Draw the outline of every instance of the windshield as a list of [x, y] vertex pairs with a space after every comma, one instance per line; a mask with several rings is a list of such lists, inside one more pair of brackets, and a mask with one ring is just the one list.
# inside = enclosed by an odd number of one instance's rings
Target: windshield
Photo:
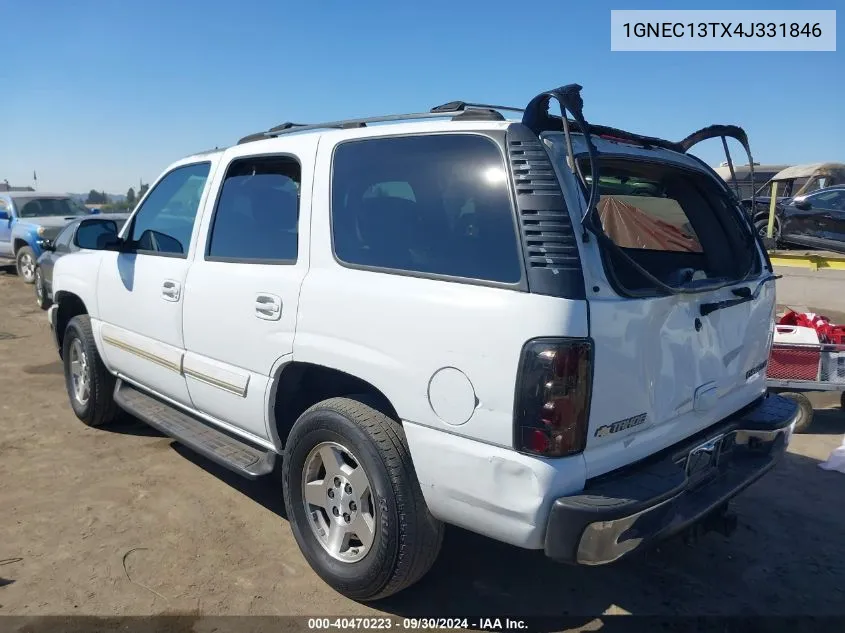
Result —
[[87, 215], [90, 213], [86, 207], [80, 203], [70, 198], [48, 197], [29, 197], [25, 198], [17, 197], [15, 201], [18, 216], [22, 218], [28, 218], [50, 216], [76, 216]]

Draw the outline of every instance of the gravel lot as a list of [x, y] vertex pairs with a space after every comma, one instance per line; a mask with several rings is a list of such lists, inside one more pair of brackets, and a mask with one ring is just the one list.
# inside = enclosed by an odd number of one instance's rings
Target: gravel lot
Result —
[[845, 475], [824, 471], [817, 467], [840, 442], [845, 429], [845, 416], [838, 406], [838, 395], [816, 395], [816, 421], [809, 434], [797, 436], [784, 463], [734, 501], [741, 525], [730, 540], [711, 533], [695, 548], [675, 540], [644, 556], [604, 568], [572, 568], [551, 563], [540, 553], [518, 550], [457, 529], [448, 530], [443, 552], [433, 571], [415, 588], [374, 605], [360, 605], [335, 594], [308, 568], [289, 531], [277, 476], [253, 483], [232, 475], [129, 417], [110, 430], [91, 430], [76, 420], [68, 404], [61, 369], [44, 314], [35, 305], [34, 292], [7, 268], [0, 268], [0, 595], [0, 615], [255, 614], [445, 616], [498, 613], [584, 617], [585, 623], [602, 614], [845, 615]]

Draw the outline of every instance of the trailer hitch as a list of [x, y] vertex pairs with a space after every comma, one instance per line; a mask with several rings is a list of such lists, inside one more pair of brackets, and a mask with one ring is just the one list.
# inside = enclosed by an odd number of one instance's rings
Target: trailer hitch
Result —
[[684, 534], [684, 542], [688, 545], [692, 546], [696, 544], [702, 536], [710, 532], [716, 532], [727, 538], [733, 534], [738, 526], [738, 516], [729, 509], [728, 504], [724, 504], [711, 512], [688, 528]]

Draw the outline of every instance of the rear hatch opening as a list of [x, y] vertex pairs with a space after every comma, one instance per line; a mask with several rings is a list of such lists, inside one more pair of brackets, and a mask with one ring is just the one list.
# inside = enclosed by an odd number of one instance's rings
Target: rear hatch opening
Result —
[[[731, 196], [707, 173], [656, 159], [650, 160], [638, 157], [612, 157], [599, 155], [598, 203], [585, 219], [585, 225], [599, 235], [604, 263], [609, 281], [619, 295], [637, 297], [706, 291], [757, 278], [763, 269], [755, 238]], [[588, 188], [593, 185], [589, 159], [579, 159], [578, 166]]]

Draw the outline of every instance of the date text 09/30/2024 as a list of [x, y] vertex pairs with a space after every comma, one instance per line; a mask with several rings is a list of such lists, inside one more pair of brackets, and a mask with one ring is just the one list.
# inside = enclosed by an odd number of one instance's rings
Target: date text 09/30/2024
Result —
[[389, 629], [412, 630], [447, 630], [476, 629], [490, 631], [527, 630], [528, 626], [525, 620], [514, 618], [499, 618], [495, 617], [485, 618], [408, 618], [397, 619], [388, 617], [339, 617], [333, 618], [317, 617], [308, 619], [308, 630], [372, 630]]

